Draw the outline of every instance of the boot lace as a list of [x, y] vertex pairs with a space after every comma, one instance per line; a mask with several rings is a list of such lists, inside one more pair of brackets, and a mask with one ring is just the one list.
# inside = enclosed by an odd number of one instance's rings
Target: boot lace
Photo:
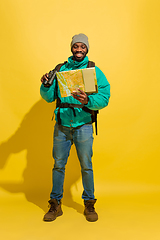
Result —
[[47, 207], [50, 207], [49, 212], [55, 212], [56, 211], [56, 207], [54, 203], [49, 203], [51, 204]]
[[94, 212], [95, 210], [94, 205], [92, 203], [88, 203], [86, 206], [89, 212]]

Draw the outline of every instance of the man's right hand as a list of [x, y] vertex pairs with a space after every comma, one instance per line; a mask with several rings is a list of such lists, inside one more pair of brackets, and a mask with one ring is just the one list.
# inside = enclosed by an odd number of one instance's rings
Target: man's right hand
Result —
[[47, 73], [43, 75], [41, 79], [42, 84], [45, 80], [48, 81], [48, 73]]

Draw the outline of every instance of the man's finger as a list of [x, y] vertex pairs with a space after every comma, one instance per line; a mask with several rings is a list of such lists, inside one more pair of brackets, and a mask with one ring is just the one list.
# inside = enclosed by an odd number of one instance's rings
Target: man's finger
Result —
[[83, 92], [80, 88], [77, 89], [83, 94], [85, 94], [84, 90]]
[[71, 93], [75, 96], [80, 96], [82, 94], [79, 92], [74, 91]]
[[79, 96], [72, 94], [73, 97], [79, 101], [84, 101], [85, 99], [83, 96]]

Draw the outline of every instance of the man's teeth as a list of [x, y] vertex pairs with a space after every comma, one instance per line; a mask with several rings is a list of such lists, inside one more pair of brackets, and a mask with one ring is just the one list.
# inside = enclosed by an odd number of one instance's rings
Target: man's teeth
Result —
[[80, 53], [75, 54], [78, 56], [82, 56], [82, 54]]

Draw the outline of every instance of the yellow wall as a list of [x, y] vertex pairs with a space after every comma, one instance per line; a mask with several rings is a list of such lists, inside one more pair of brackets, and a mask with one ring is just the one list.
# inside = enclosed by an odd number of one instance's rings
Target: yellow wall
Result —
[[[159, 159], [160, 155], [159, 141], [160, 131], [159, 123], [160, 119], [159, 70], [160, 41], [159, 26], [160, 19], [159, 12], [159, 1], [139, 0], [130, 1], [126, 0], [82, 0], [77, 2], [72, 0], [64, 1], [44, 0], [8, 0], [1, 1], [0, 12], [1, 23], [0, 52], [0, 100], [1, 110], [0, 124], [1, 128], [0, 141], [1, 166], [0, 173], [0, 186], [16, 192], [16, 188], [11, 187], [11, 183], [20, 187], [23, 182], [26, 192], [31, 190], [31, 186], [46, 190], [46, 195], [49, 191], [51, 186], [47, 187], [50, 182], [52, 162], [51, 154], [52, 140], [52, 127], [54, 123], [50, 121], [55, 104], [46, 104], [41, 98], [39, 93], [40, 79], [43, 74], [53, 68], [57, 64], [67, 59], [70, 55], [70, 42], [73, 35], [82, 32], [88, 35], [90, 44], [89, 58], [104, 72], [111, 85], [111, 99], [108, 107], [100, 111], [98, 118], [98, 127], [99, 135], [95, 136], [94, 149], [94, 166], [96, 182], [102, 184], [123, 182], [123, 183], [160, 185], [159, 171], [160, 163]], [[78, 163], [73, 163], [76, 153], [74, 148], [71, 155], [72, 164], [68, 163], [67, 171], [71, 173], [68, 180], [68, 187], [80, 179], [80, 172]], [[74, 164], [76, 174], [73, 174], [73, 168]]]

